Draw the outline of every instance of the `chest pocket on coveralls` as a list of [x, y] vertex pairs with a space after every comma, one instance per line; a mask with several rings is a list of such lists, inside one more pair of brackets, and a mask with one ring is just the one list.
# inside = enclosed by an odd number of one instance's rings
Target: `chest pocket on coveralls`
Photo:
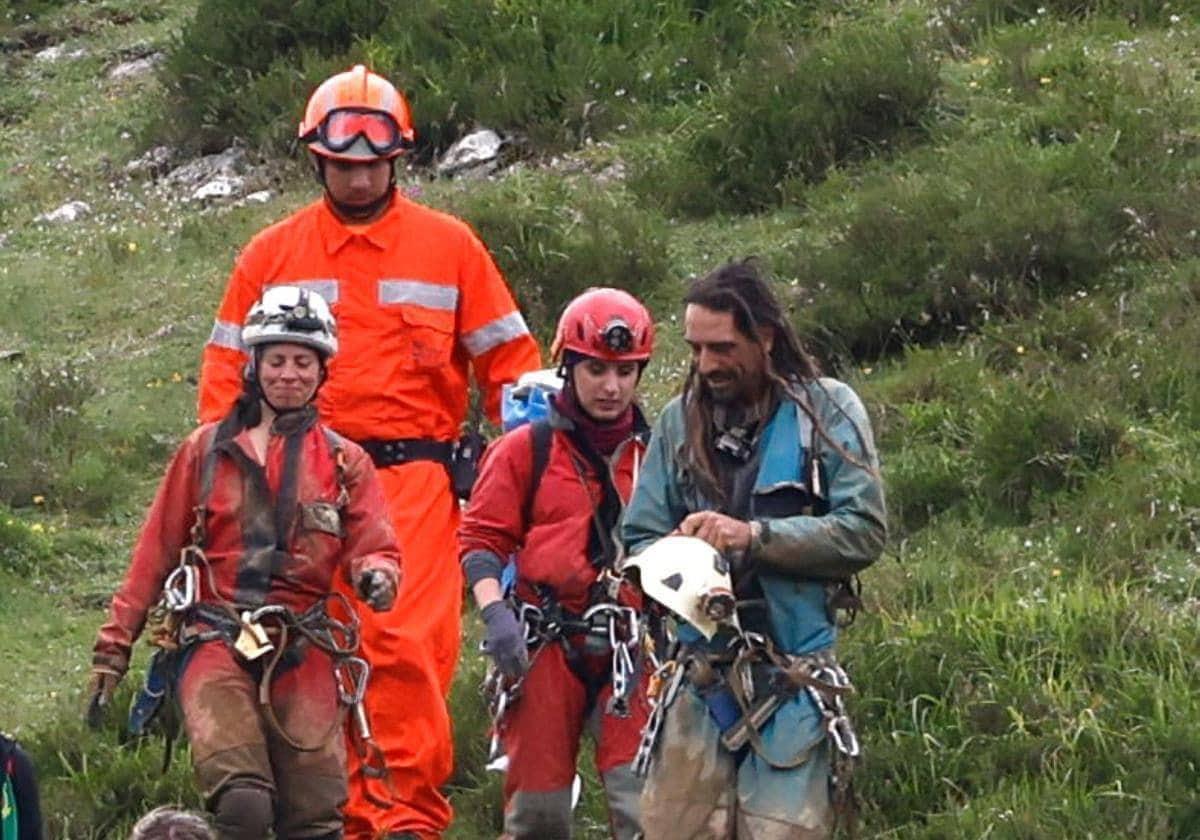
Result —
[[340, 550], [344, 535], [340, 511], [334, 503], [322, 501], [299, 504], [298, 538], [303, 552], [310, 557], [319, 558], [332, 556]]
[[300, 505], [300, 524], [302, 530], [321, 532], [332, 536], [339, 540], [343, 537], [340, 514], [336, 505], [328, 502], [314, 502]]
[[455, 312], [436, 310], [405, 304], [393, 306], [401, 321], [402, 345], [405, 349], [403, 363], [405, 367], [415, 370], [441, 369], [449, 363], [455, 342]]

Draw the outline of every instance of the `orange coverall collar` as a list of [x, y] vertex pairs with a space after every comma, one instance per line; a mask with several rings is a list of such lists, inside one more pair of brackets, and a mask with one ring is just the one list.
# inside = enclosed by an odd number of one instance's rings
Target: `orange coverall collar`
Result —
[[327, 196], [322, 198], [318, 225], [325, 249], [328, 255], [333, 256], [352, 239], [356, 237], [362, 238], [381, 251], [390, 248], [399, 232], [396, 211], [403, 203], [403, 199], [398, 190], [394, 190], [392, 201], [381, 217], [365, 225], [350, 225], [339, 218], [331, 206]]

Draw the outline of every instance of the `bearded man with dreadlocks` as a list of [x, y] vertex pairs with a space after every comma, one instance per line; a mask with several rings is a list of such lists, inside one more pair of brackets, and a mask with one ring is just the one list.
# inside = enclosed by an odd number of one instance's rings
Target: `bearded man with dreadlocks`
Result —
[[[642, 738], [650, 769], [641, 804], [645, 836], [767, 840], [827, 838], [853, 810], [849, 778], [859, 747], [843, 703], [851, 683], [833, 655], [840, 610], [857, 607], [854, 576], [877, 559], [887, 538], [884, 496], [868, 415], [852, 388], [820, 374], [816, 361], [806, 354], [756, 261], [730, 262], [693, 281], [685, 297], [684, 330], [693, 360], [682, 394], [667, 406], [654, 428], [643, 470], [623, 523], [623, 537], [630, 556], [668, 535], [694, 536], [714, 547], [730, 571], [737, 610], [710, 638], [679, 617], [661, 642], [665, 661], [652, 687], [654, 711]], [[649, 594], [651, 568], [639, 569]]]

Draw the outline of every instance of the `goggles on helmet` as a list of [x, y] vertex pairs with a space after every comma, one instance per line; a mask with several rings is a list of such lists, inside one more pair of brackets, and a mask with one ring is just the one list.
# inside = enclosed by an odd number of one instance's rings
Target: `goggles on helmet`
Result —
[[319, 142], [331, 152], [340, 153], [350, 148], [360, 136], [376, 155], [386, 155], [403, 146], [405, 142], [398, 124], [392, 116], [381, 111], [365, 109], [337, 109], [329, 113], [316, 129], [301, 139], [302, 142]]
[[626, 353], [632, 350], [634, 343], [634, 335], [628, 324], [622, 318], [614, 318], [600, 331], [600, 338], [604, 346], [613, 353]]

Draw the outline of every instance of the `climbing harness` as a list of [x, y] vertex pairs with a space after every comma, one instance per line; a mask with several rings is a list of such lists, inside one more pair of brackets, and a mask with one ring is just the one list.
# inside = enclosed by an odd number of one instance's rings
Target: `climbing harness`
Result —
[[[366, 778], [377, 781], [387, 792], [381, 796], [367, 787], [366, 797], [381, 807], [389, 807], [400, 799], [380, 748], [373, 737], [364, 701], [371, 668], [366, 660], [356, 655], [360, 641], [358, 617], [342, 593], [329, 593], [300, 614], [280, 604], [237, 605], [220, 594], [205, 552], [207, 504], [215, 473], [217, 448], [211, 443], [202, 467], [199, 498], [187, 545], [180, 552], [178, 564], [166, 577], [159, 602], [148, 617], [148, 642], [158, 648], [143, 688], [131, 708], [130, 729], [135, 735], [144, 733], [160, 709], [195, 645], [217, 640], [225, 641], [246, 663], [261, 663], [257, 697], [264, 719], [280, 739], [299, 752], [319, 751], [345, 724], [348, 713], [354, 717], [351, 739]], [[304, 644], [313, 646], [332, 658], [340, 712], [323, 737], [311, 744], [300, 743], [287, 732], [276, 715], [271, 698], [272, 678], [287, 656]], [[345, 451], [334, 434], [326, 432], [334, 458], [338, 495], [335, 505], [338, 511], [348, 503]], [[168, 731], [164, 767], [169, 764], [174, 734]], [[330, 614], [331, 601], [347, 619], [343, 621]]]
[[[858, 738], [846, 711], [845, 696], [854, 690], [848, 676], [829, 650], [795, 657], [778, 651], [770, 639], [759, 633], [737, 632], [722, 653], [680, 647], [673, 656], [658, 665], [650, 681], [648, 695], [652, 710], [643, 731], [633, 769], [641, 775], [647, 774], [667, 709], [674, 701], [684, 676], [692, 683], [721, 732], [721, 742], [726, 749], [735, 753], [747, 746], [767, 764], [777, 769], [789, 769], [802, 765], [819, 742], [828, 740], [832, 748], [835, 790], [848, 782], [853, 763], [861, 754]], [[780, 706], [803, 690], [809, 696], [823, 719], [822, 734], [792, 757], [782, 761], [768, 754], [760, 732]]]

